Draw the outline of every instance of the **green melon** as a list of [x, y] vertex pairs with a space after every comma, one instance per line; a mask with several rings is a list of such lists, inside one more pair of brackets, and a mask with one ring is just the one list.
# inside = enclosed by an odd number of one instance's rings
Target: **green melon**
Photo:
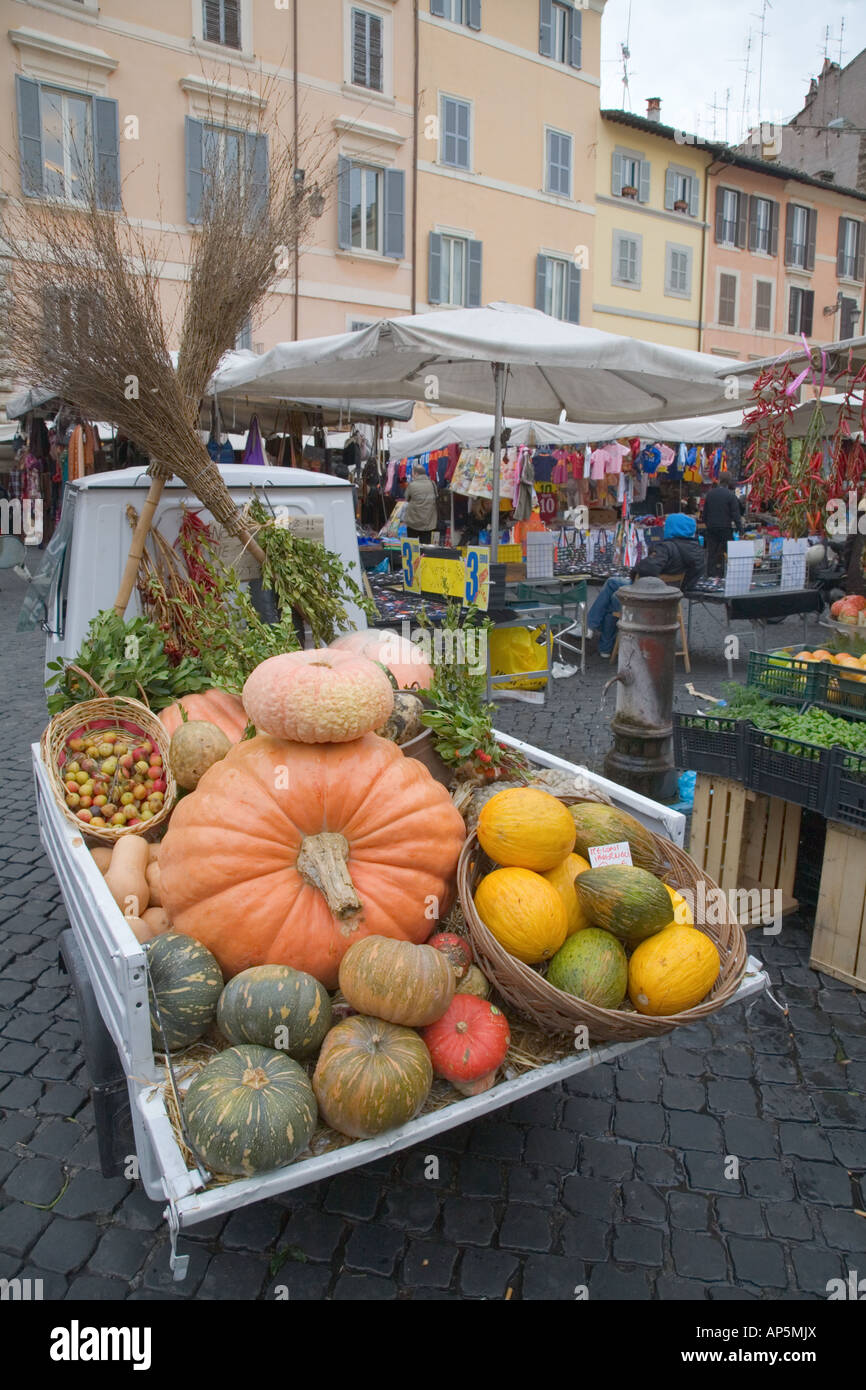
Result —
[[627, 945], [633, 945], [663, 929], [671, 920], [671, 899], [663, 882], [641, 867], [611, 866], [586, 871], [575, 879], [575, 889], [580, 903], [595, 926], [607, 931]]
[[[192, 938], [178, 932], [166, 932], [155, 939], [147, 948], [152, 1042], [155, 1050], [163, 1051], [167, 1043], [169, 1050], [174, 1051], [189, 1045], [199, 1038], [215, 1017], [217, 1005], [224, 983], [220, 968], [215, 958], [207, 948]], [[166, 1036], [165, 1042], [156, 1016], [154, 996]]]
[[600, 929], [591, 927], [578, 931], [569, 937], [549, 963], [546, 979], [551, 985], [598, 1007], [616, 1009], [621, 1005], [626, 994], [628, 979], [628, 963], [624, 947], [613, 935]]
[[576, 838], [574, 852], [589, 860], [588, 851], [590, 847], [628, 842], [633, 864], [652, 872], [658, 872], [663, 865], [653, 835], [635, 818], [617, 808], [594, 802], [582, 802], [568, 807], [576, 827]]
[[189, 1136], [201, 1159], [215, 1172], [244, 1176], [279, 1168], [293, 1161], [307, 1147], [317, 1124], [318, 1108], [311, 1084], [302, 1066], [284, 1053], [253, 1045], [228, 1048], [207, 1064], [192, 1082], [182, 1103]]
[[332, 1012], [330, 997], [322, 985], [310, 974], [277, 964], [253, 966], [233, 977], [222, 992], [217, 1009], [217, 1026], [231, 1044], [251, 1043], [286, 1052], [293, 1057], [302, 1059], [315, 1055], [331, 1026]]

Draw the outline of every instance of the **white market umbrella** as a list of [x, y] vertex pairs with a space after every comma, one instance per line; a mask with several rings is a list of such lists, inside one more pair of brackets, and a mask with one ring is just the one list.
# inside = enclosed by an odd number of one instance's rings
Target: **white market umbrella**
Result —
[[295, 398], [338, 398], [351, 392], [352, 399], [407, 397], [465, 410], [487, 411], [494, 405], [494, 499], [491, 544], [495, 559], [498, 539], [499, 440], [506, 401], [512, 416], [558, 423], [562, 417], [589, 422], [656, 420], [717, 412], [725, 407], [724, 377], [733, 364], [714, 357], [570, 324], [521, 306], [500, 303], [481, 308], [438, 312], [380, 321], [361, 331], [280, 345], [255, 360], [228, 367], [222, 375], [222, 391], [254, 390], [256, 394]]

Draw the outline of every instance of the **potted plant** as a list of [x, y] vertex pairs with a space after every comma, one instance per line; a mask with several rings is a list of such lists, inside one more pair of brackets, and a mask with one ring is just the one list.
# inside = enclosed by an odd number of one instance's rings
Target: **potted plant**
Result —
[[684, 199], [676, 199], [673, 205], [675, 211], [680, 212], [688, 212], [688, 202]]
[[621, 192], [623, 197], [627, 197], [633, 199], [637, 198], [638, 192], [637, 186], [629, 185], [623, 185]]

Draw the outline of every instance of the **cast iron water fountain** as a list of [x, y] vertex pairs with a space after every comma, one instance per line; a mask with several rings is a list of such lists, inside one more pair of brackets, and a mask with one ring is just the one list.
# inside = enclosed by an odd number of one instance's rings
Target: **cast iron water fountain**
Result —
[[677, 792], [677, 777], [673, 758], [672, 715], [675, 649], [678, 605], [682, 597], [680, 590], [654, 577], [645, 577], [617, 591], [623, 612], [619, 622], [618, 672], [604, 688], [617, 684], [617, 705], [611, 724], [614, 742], [604, 761], [605, 776], [661, 803], [675, 800]]

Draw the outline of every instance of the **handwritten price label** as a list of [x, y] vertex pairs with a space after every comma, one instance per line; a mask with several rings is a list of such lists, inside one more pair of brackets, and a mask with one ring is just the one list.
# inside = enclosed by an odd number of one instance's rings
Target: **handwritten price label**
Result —
[[621, 865], [632, 866], [632, 858], [628, 841], [588, 848], [588, 857], [592, 868], [597, 868]]

